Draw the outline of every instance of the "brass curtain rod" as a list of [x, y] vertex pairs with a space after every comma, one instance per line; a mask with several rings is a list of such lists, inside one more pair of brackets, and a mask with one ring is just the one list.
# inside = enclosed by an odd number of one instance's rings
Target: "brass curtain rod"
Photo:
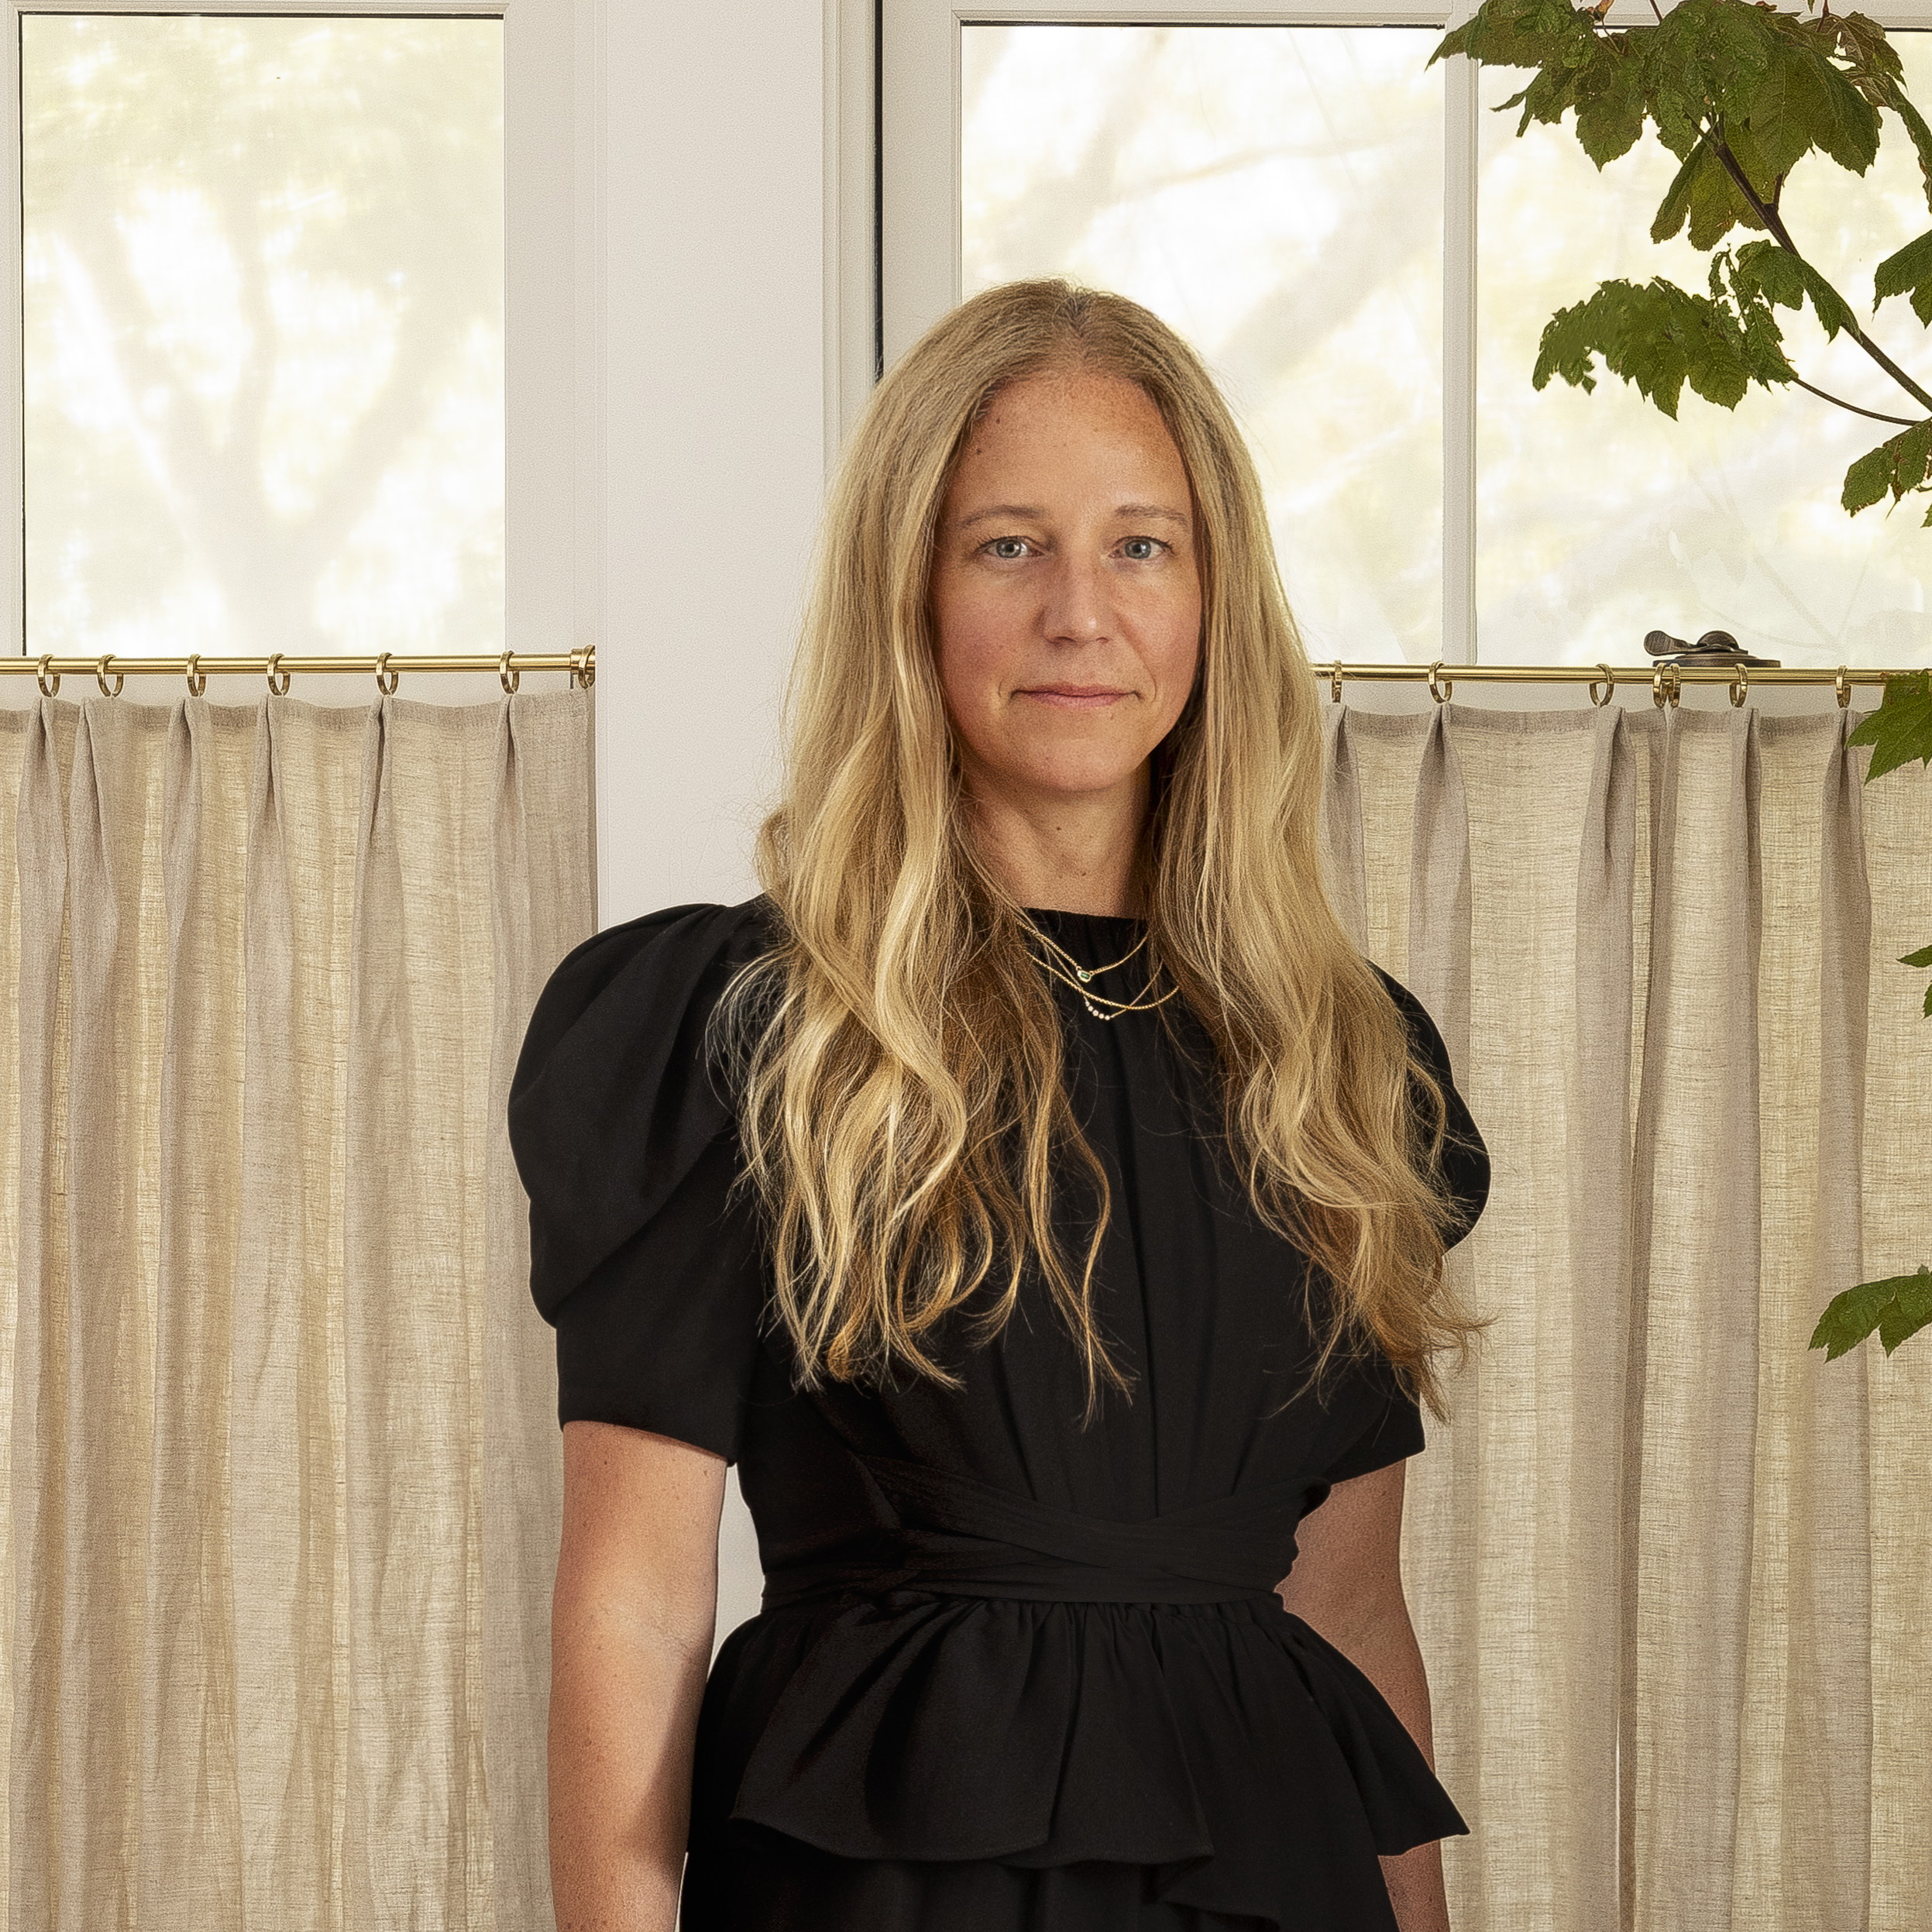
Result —
[[280, 652], [263, 656], [206, 656], [198, 653], [180, 657], [102, 655], [99, 658], [0, 656], [0, 674], [36, 675], [43, 696], [56, 695], [63, 675], [94, 675], [103, 694], [118, 696], [127, 675], [182, 675], [193, 695], [201, 696], [208, 675], [263, 675], [274, 695], [286, 695], [294, 674], [373, 673], [384, 694], [394, 692], [403, 674], [496, 671], [506, 693], [514, 693], [523, 672], [567, 671], [572, 685], [588, 688], [594, 683], [596, 648], [586, 645], [566, 653], [504, 652], [491, 655], [378, 653], [373, 655], [303, 656]]
[[1684, 682], [1724, 683], [1734, 706], [1743, 705], [1752, 684], [1832, 685], [1841, 708], [1848, 706], [1853, 684], [1883, 685], [1892, 678], [1916, 675], [1910, 669], [1840, 665], [1835, 669], [1730, 663], [1688, 664], [1669, 662], [1617, 667], [1605, 662], [1561, 665], [1452, 665], [1439, 660], [1431, 664], [1315, 662], [1311, 666], [1317, 677], [1329, 682], [1333, 700], [1340, 703], [1345, 678], [1371, 681], [1426, 681], [1437, 703], [1447, 702], [1456, 680], [1587, 683], [1593, 703], [1600, 706], [1613, 702], [1616, 688], [1649, 686], [1655, 706], [1676, 705]]
[[[182, 676], [198, 696], [208, 676], [262, 675], [277, 696], [286, 693], [294, 674], [373, 674], [384, 693], [394, 693], [403, 674], [497, 672], [506, 692], [514, 692], [522, 672], [567, 671], [572, 685], [589, 688], [595, 681], [596, 647], [585, 646], [566, 653], [433, 654], [380, 653], [373, 655], [142, 656], [105, 654], [98, 658], [0, 655], [0, 675], [36, 675], [43, 695], [54, 696], [62, 676], [94, 675], [104, 694], [118, 696], [125, 676]], [[1734, 703], [1742, 703], [1751, 685], [1833, 685], [1841, 706], [1848, 704], [1851, 685], [1882, 685], [1892, 677], [1915, 675], [1910, 669], [1795, 667], [1716, 664], [1573, 665], [1452, 664], [1439, 660], [1426, 665], [1408, 662], [1318, 661], [1310, 666], [1316, 677], [1328, 681], [1338, 702], [1343, 682], [1426, 682], [1437, 702], [1446, 701], [1456, 681], [1586, 683], [1599, 706], [1611, 702], [1617, 687], [1650, 686], [1655, 704], [1675, 703], [1685, 682], [1728, 684]]]

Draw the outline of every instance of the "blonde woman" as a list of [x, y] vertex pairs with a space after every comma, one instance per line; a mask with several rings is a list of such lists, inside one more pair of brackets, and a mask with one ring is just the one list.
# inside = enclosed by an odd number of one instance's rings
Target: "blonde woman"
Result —
[[[1431, 1770], [1428, 1694], [1397, 1565], [1405, 1459], [1474, 1321], [1446, 1291], [1440, 1263], [1487, 1198], [1488, 1161], [1428, 1015], [1348, 941], [1319, 882], [1318, 693], [1277, 584], [1256, 480], [1232, 418], [1196, 356], [1150, 313], [1119, 297], [1037, 281], [980, 294], [940, 321], [880, 384], [835, 486], [796, 679], [786, 794], [761, 834], [759, 899], [663, 912], [598, 935], [560, 966], [533, 1018], [511, 1102], [514, 1143], [531, 1200], [534, 1294], [557, 1331], [566, 1488], [554, 1620], [550, 1846], [562, 1932], [671, 1932], [681, 1898], [685, 1932], [1442, 1932], [1439, 1837], [1466, 1828]], [[710, 1659], [720, 1494], [732, 1461], [760, 1535], [765, 1607]]]

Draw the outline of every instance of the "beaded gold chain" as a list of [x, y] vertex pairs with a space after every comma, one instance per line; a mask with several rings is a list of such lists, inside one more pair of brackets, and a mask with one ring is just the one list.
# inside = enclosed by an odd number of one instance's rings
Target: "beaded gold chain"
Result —
[[1117, 1001], [1091, 989], [1092, 980], [1129, 962], [1148, 944], [1146, 932], [1127, 954], [1106, 965], [1088, 968], [1081, 967], [1074, 956], [1029, 920], [1022, 919], [1027, 932], [1047, 949], [1047, 957], [1036, 957], [1036, 961], [1052, 976], [1079, 995], [1090, 1016], [1109, 1023], [1125, 1013], [1153, 1010], [1174, 997], [1180, 990], [1177, 984], [1154, 999], [1147, 998], [1160, 971], [1157, 964], [1140, 999], [1131, 1002]]

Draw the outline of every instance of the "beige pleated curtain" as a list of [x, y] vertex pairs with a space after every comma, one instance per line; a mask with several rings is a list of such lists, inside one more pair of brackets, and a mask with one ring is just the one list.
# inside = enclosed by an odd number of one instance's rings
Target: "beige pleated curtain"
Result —
[[1489, 1211], [1451, 1267], [1494, 1325], [1411, 1477], [1406, 1573], [1435, 1690], [1439, 1770], [1474, 1830], [1446, 1848], [1458, 1932], [1922, 1932], [1932, 1924], [1932, 1338], [1829, 1363], [1806, 1346], [1821, 1308], [1841, 1288], [1932, 1261], [1932, 1023], [1920, 1011], [1927, 977], [1896, 961], [1932, 939], [1932, 786], [1917, 765], [1862, 787], [1869, 751], [1844, 742], [1859, 712], [1766, 718], [1750, 710], [1497, 711], [1448, 703], [1422, 717], [1329, 708], [1325, 829], [1332, 888], [1361, 944], [1425, 1000], [1495, 1161]]
[[0, 978], [20, 1043], [0, 1057], [0, 1252], [9, 1271], [0, 1322], [0, 1652], [1, 1895], [8, 1932], [363, 1932], [549, 1927], [541, 1743], [559, 1458], [548, 1334], [528, 1305], [524, 1205], [506, 1143], [504, 1098], [528, 1010], [549, 968], [593, 918], [589, 693], [569, 691], [452, 708], [390, 698], [372, 707], [51, 700], [0, 716]]
[[[592, 923], [590, 698], [564, 693], [469, 707], [46, 703], [1, 715], [0, 984], [15, 999], [20, 1050], [0, 1056], [0, 1721], [5, 1932], [548, 1932], [541, 1740], [558, 1465], [549, 1335], [528, 1305], [523, 1201], [504, 1140], [502, 1102], [527, 1012], [550, 966]], [[1452, 1264], [1494, 1325], [1411, 1478], [1408, 1574], [1435, 1686], [1441, 1772], [1475, 1829], [1446, 1856], [1459, 1932], [1925, 1932], [1930, 1910], [1932, 1583], [1932, 1339], [1829, 1364], [1804, 1346], [1820, 1308], [1841, 1287], [1931, 1260], [1932, 1029], [1902, 953], [1932, 938], [1932, 786], [1914, 766], [1865, 789], [1849, 713], [1482, 710], [1450, 703], [1418, 716], [1327, 709], [1330, 878], [1358, 939], [1435, 1012], [1496, 1164], [1490, 1211]]]

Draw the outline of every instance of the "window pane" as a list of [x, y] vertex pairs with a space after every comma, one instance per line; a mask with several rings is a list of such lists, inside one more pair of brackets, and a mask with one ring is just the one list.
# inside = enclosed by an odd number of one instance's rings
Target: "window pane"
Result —
[[[1932, 663], [1932, 624], [1923, 591], [1932, 535], [1920, 528], [1923, 500], [1848, 517], [1837, 503], [1847, 465], [1893, 431], [1795, 390], [1751, 392], [1732, 413], [1684, 391], [1676, 423], [1600, 370], [1595, 392], [1530, 385], [1541, 328], [1557, 308], [1584, 300], [1602, 280], [1662, 276], [1697, 294], [1706, 287], [1709, 260], [1682, 239], [1653, 245], [1648, 229], [1678, 163], [1652, 139], [1599, 174], [1569, 131], [1537, 126], [1518, 141], [1514, 112], [1482, 115], [1479, 216], [1478, 541], [1479, 655], [1487, 662], [1629, 662], [1652, 627], [1692, 639], [1710, 627], [1731, 631], [1747, 648], [1793, 665]], [[1910, 145], [1889, 117], [1879, 163], [1861, 180], [1814, 158], [1794, 173], [1782, 208], [1793, 238], [1868, 321], [1872, 272], [1880, 259], [1927, 227], [1927, 212]], [[1827, 344], [1810, 315], [1779, 311], [1789, 356], [1805, 379], [1872, 410], [1910, 417], [1915, 407], [1848, 338]], [[1875, 337], [1922, 378], [1931, 366], [1922, 330], [1903, 301], [1893, 300], [1872, 325]], [[1932, 101], [1932, 36], [1897, 34], [1913, 98]], [[1485, 69], [1480, 77], [1486, 107], [1518, 89], [1522, 74]]]
[[500, 20], [26, 15], [22, 25], [27, 645], [34, 653], [501, 649], [503, 469], [502, 28]]
[[967, 293], [1009, 278], [1061, 273], [1131, 296], [1160, 313], [1202, 351], [1244, 421], [1261, 468], [1284, 578], [1313, 655], [1425, 662], [1440, 654], [1442, 70], [1425, 70], [1438, 30], [1325, 27], [1027, 27], [964, 28], [962, 284]]

